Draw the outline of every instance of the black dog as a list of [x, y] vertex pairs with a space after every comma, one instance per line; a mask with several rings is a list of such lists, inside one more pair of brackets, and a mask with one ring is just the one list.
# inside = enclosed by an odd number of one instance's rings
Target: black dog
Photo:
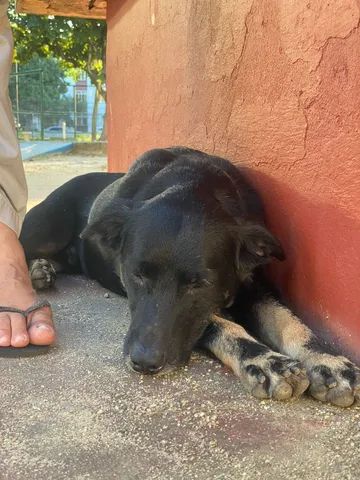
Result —
[[[131, 313], [131, 321], [124, 348], [126, 360], [134, 371], [154, 374], [186, 363], [194, 347], [198, 346], [208, 349], [233, 370], [256, 397], [284, 400], [301, 395], [308, 387], [311, 394], [318, 399], [342, 406], [350, 406], [360, 395], [360, 371], [348, 359], [328, 353], [306, 326], [282, 304], [263, 276], [263, 267], [273, 259], [284, 260], [284, 252], [279, 242], [264, 226], [262, 205], [259, 197], [247, 182], [243, 173], [226, 160], [184, 147], [151, 150], [136, 160], [126, 175], [97, 173], [77, 177], [59, 188], [26, 216], [21, 236], [35, 288], [44, 288], [53, 284], [55, 271], [82, 272], [116, 293], [128, 295]], [[240, 323], [247, 326], [264, 344], [248, 334]]]

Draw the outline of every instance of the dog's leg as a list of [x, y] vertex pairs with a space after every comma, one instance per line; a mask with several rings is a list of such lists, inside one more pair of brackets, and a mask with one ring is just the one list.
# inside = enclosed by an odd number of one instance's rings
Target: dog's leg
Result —
[[301, 368], [300, 363], [273, 351], [249, 335], [242, 326], [213, 314], [211, 323], [200, 341], [200, 346], [210, 351], [226, 365], [230, 367], [256, 398], [272, 398], [278, 400], [287, 400], [291, 398], [300, 396], [307, 388], [309, 383], [305, 373]]
[[312, 396], [321, 401], [327, 401], [339, 406], [346, 407], [352, 405], [356, 399], [360, 400], [360, 369], [353, 364], [345, 357], [331, 354], [320, 342], [312, 331], [307, 327], [287, 308], [268, 296], [255, 304], [252, 309], [252, 319], [256, 333], [262, 341], [284, 354], [301, 362], [305, 367], [310, 380], [310, 386], [309, 390]]
[[50, 288], [54, 286], [56, 279], [58, 273], [76, 274], [81, 273], [81, 267], [75, 244], [70, 246], [60, 252], [55, 254], [49, 258], [36, 258], [28, 261], [29, 271], [33, 287], [36, 290], [42, 290]]
[[56, 277], [56, 273], [62, 271], [68, 271], [69, 260], [71, 251], [75, 249], [71, 244], [74, 234], [76, 226], [76, 210], [62, 200], [62, 196], [55, 193], [31, 209], [26, 215], [20, 236], [20, 241], [24, 249], [28, 265], [33, 288], [36, 290], [43, 290], [52, 287], [55, 283]]

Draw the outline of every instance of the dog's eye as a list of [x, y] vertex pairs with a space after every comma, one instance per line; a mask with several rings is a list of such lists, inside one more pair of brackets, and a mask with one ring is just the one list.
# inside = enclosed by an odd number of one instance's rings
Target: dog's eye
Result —
[[146, 277], [143, 274], [139, 273], [134, 273], [133, 276], [134, 281], [138, 284], [140, 285], [144, 285], [146, 281]]
[[186, 291], [190, 292], [194, 292], [194, 291], [205, 287], [211, 284], [208, 278], [207, 272], [181, 272], [179, 276], [179, 282]]
[[206, 286], [210, 285], [210, 283], [207, 279], [201, 278], [193, 278], [188, 285], [188, 289], [190, 290], [194, 290], [202, 288]]
[[148, 284], [155, 280], [156, 279], [158, 270], [156, 265], [152, 264], [148, 262], [140, 262], [138, 266], [134, 268], [133, 273], [133, 278], [136, 283], [140, 285]]

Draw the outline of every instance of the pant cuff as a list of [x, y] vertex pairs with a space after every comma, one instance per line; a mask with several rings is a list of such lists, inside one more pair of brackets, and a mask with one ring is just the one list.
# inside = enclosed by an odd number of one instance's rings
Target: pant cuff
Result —
[[9, 227], [19, 236], [23, 220], [23, 215], [19, 214], [14, 208], [11, 204], [6, 195], [0, 188], [0, 222], [7, 225]]

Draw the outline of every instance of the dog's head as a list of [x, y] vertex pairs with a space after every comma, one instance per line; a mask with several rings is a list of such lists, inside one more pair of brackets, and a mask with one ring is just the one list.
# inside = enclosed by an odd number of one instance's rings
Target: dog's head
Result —
[[104, 213], [100, 219], [90, 223], [82, 234], [82, 238], [95, 244], [112, 263], [127, 292], [131, 314], [131, 322], [125, 342], [124, 352], [130, 367], [139, 372], [153, 374], [185, 363], [209, 322], [211, 314], [219, 309], [230, 305], [241, 283], [249, 280], [255, 268], [270, 261], [272, 257], [283, 259], [283, 253], [279, 242], [262, 226], [250, 223], [226, 225], [214, 219], [195, 204], [185, 209], [178, 204], [165, 202], [160, 199], [142, 203], [136, 207], [129, 204], [120, 203]]

